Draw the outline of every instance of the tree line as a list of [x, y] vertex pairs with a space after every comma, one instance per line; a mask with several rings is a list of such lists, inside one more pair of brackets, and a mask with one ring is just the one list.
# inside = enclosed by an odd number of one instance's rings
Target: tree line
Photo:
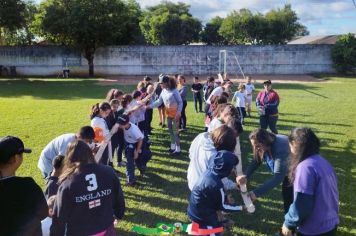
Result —
[[94, 75], [94, 67], [93, 62], [95, 50], [100, 47], [110, 45], [185, 45], [195, 42], [200, 42], [210, 45], [263, 44], [284, 44], [296, 36], [300, 36], [309, 34], [306, 27], [299, 22], [297, 15], [289, 4], [281, 8], [271, 10], [265, 14], [252, 12], [247, 9], [234, 10], [224, 18], [216, 17], [203, 25], [202, 21], [190, 14], [190, 6], [184, 3], [175, 3], [164, 1], [157, 5], [144, 9], [134, 0], [45, 0], [39, 5], [34, 4], [31, 0], [1, 0], [0, 5], [0, 45], [30, 45], [40, 41], [50, 44], [69, 46], [80, 50], [88, 61], [90, 75]]

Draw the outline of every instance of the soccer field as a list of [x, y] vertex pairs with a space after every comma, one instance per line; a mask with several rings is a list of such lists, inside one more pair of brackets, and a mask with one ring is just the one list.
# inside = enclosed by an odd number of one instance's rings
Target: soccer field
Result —
[[[97, 79], [10, 79], [0, 78], [0, 136], [11, 135], [20, 137], [28, 147], [32, 148], [32, 154], [24, 156], [24, 162], [16, 174], [22, 176], [31, 176], [43, 188], [44, 182], [37, 167], [38, 158], [45, 145], [54, 138], [65, 133], [75, 133], [82, 125], [90, 125], [89, 112], [93, 104], [103, 101], [108, 90], [114, 87], [131, 93], [135, 86], [107, 86], [97, 85]], [[340, 223], [338, 235], [356, 235], [356, 203], [352, 200], [356, 190], [356, 78], [327, 77], [323, 82], [273, 84], [273, 88], [278, 92], [281, 98], [279, 121], [277, 125], [280, 134], [288, 134], [293, 127], [302, 126], [312, 127], [321, 140], [322, 146], [321, 154], [333, 164], [337, 174], [340, 197]], [[180, 158], [173, 158], [166, 154], [169, 147], [169, 136], [167, 130], [158, 127], [157, 110], [154, 111], [152, 143], [153, 159], [149, 162], [146, 176], [138, 180], [139, 186], [134, 188], [125, 186], [125, 169], [120, 166], [121, 181], [125, 197], [127, 209], [123, 220], [118, 223], [118, 235], [136, 235], [130, 232], [133, 225], [153, 227], [159, 222], [170, 223], [180, 222], [189, 223], [186, 211], [188, 205], [189, 191], [186, 179], [186, 173], [189, 162], [187, 151], [191, 142], [197, 134], [203, 131], [204, 113], [194, 113], [194, 106], [190, 93], [187, 109], [188, 128], [181, 135], [183, 154]], [[271, 235], [279, 229], [283, 222], [283, 206], [280, 187], [257, 201], [255, 214], [238, 213], [227, 216], [235, 222], [226, 235]], [[244, 166], [246, 166], [251, 156], [251, 146], [247, 138], [249, 132], [258, 127], [258, 121], [254, 106], [253, 118], [246, 118], [245, 131], [240, 139]], [[252, 189], [271, 175], [266, 168], [262, 166], [254, 175], [248, 187]], [[237, 203], [242, 203], [239, 194], [234, 194]], [[255, 84], [258, 91], [262, 89], [262, 84]]]

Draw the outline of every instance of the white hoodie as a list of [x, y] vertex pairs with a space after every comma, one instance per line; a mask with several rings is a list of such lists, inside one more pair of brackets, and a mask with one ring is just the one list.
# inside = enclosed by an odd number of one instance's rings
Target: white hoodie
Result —
[[[204, 132], [199, 134], [192, 142], [189, 150], [189, 154], [190, 162], [187, 173], [188, 186], [191, 191], [195, 185], [200, 177], [207, 169], [209, 164], [209, 160], [217, 154], [217, 151], [213, 144], [208, 132]], [[235, 189], [237, 188], [236, 183], [225, 177], [222, 181], [224, 185], [225, 190]]]

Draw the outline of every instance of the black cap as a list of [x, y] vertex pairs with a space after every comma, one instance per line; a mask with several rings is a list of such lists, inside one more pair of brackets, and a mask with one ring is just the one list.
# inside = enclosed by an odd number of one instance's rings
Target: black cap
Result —
[[6, 164], [10, 159], [13, 156], [17, 154], [26, 153], [31, 153], [32, 151], [33, 150], [24, 147], [24, 144], [21, 139], [18, 138], [13, 136], [7, 136], [0, 139], [0, 163]]
[[117, 123], [121, 125], [125, 125], [125, 124], [129, 123], [129, 116], [125, 114], [122, 115], [117, 118]]
[[264, 85], [268, 85], [267, 84], [271, 85], [272, 84], [271, 80], [267, 80], [263, 82]]

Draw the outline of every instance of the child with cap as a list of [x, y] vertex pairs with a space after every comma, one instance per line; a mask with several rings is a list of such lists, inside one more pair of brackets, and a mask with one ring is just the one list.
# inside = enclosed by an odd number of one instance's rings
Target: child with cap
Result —
[[[137, 126], [129, 121], [129, 116], [124, 114], [124, 115], [118, 117], [118, 121], [117, 121], [120, 126], [124, 131], [124, 137], [126, 144], [125, 154], [127, 161], [126, 167], [127, 185], [129, 186], [133, 186], [136, 184], [135, 173], [134, 175], [135, 165], [135, 161], [141, 153], [142, 151], [142, 147], [144, 136], [143, 134]], [[139, 165], [138, 168], [140, 169]]]
[[25, 148], [23, 142], [19, 138], [12, 136], [7, 136], [0, 139], [0, 220], [0, 235], [42, 235], [41, 222], [47, 216], [48, 210], [47, 204], [45, 198], [41, 189], [31, 177], [19, 177], [15, 176], [17, 170], [23, 162], [23, 153], [31, 153], [30, 149]]

